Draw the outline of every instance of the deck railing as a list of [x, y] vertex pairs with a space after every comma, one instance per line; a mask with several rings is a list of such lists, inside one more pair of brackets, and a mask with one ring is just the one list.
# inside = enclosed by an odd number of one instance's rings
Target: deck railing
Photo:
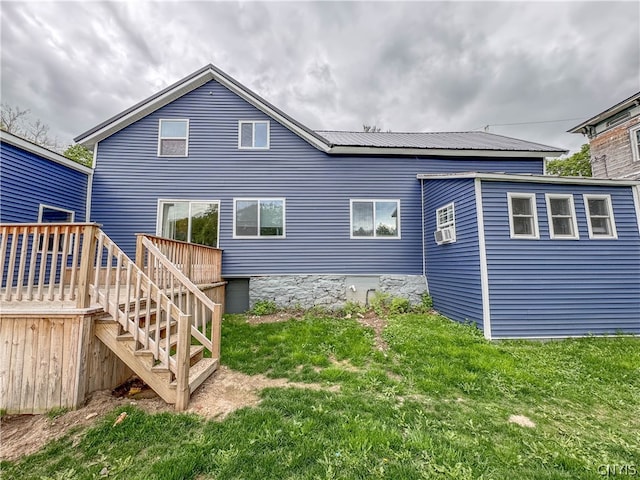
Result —
[[172, 299], [179, 309], [189, 315], [192, 320], [191, 335], [210, 351], [213, 358], [219, 358], [222, 310], [222, 305], [212, 301], [199, 287], [222, 283], [220, 275], [222, 250], [143, 234], [137, 236], [136, 263], [149, 277], [157, 285]]
[[81, 277], [80, 272], [81, 260], [85, 239], [93, 235], [94, 224], [84, 223], [52, 223], [48, 224], [0, 224], [0, 298], [4, 301], [72, 301], [77, 299]]

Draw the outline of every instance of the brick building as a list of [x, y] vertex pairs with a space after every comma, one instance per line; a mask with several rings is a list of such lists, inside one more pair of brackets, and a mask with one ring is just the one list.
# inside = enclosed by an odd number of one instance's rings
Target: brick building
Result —
[[640, 179], [640, 91], [628, 98], [569, 130], [570, 133], [582, 133], [589, 138], [593, 176], [601, 178], [623, 178]]

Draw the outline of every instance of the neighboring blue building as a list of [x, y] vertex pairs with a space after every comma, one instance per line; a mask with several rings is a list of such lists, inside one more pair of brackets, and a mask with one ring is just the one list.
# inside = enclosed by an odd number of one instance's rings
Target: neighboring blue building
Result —
[[0, 223], [70, 222], [83, 222], [87, 217], [87, 194], [92, 174], [92, 169], [79, 164], [59, 154], [4, 131], [0, 131]]
[[548, 338], [595, 334], [640, 333], [640, 182], [629, 181], [501, 174], [463, 173], [439, 175], [418, 175], [423, 187], [426, 272], [435, 308], [452, 319], [477, 323], [487, 338]]

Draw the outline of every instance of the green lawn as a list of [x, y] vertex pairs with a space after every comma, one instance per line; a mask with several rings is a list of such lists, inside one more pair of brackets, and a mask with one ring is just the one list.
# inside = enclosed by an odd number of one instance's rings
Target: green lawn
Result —
[[[640, 477], [640, 340], [629, 338], [590, 338], [545, 343], [516, 341], [489, 344], [474, 327], [456, 324], [438, 316], [409, 314], [390, 319], [383, 335], [390, 348], [383, 353], [374, 347], [374, 332], [353, 320], [312, 317], [280, 323], [249, 325], [243, 316], [228, 316], [223, 323], [223, 364], [247, 373], [341, 386], [337, 392], [287, 388], [264, 389], [260, 406], [239, 410], [221, 422], [204, 420], [192, 414], [146, 414], [132, 406], [115, 410], [97, 426], [86, 431], [73, 443], [71, 436], [53, 442], [39, 452], [14, 463], [3, 462], [3, 479], [98, 478], [106, 466], [110, 478], [139, 479], [376, 479], [576, 479], [603, 478], [603, 473], [617, 473], [616, 478]], [[533, 429], [508, 422], [510, 415], [524, 415], [536, 423]], [[129, 415], [126, 421], [113, 428], [114, 418], [125, 409]]]

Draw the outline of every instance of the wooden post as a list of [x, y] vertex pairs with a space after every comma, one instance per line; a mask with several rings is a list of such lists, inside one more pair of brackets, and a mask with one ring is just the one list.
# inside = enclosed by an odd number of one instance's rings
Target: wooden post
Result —
[[185, 260], [184, 271], [185, 274], [189, 280], [192, 280], [192, 261], [193, 257], [192, 252], [192, 245], [188, 243], [187, 248], [187, 255]]
[[220, 360], [221, 342], [221, 331], [222, 309], [222, 304], [216, 304], [215, 309], [212, 315], [212, 358]]
[[176, 351], [176, 376], [177, 383], [175, 411], [184, 411], [188, 406], [190, 398], [189, 377], [190, 361], [191, 315], [180, 314], [178, 322], [178, 337]]
[[143, 242], [144, 234], [136, 234], [136, 243], [135, 262], [138, 267], [141, 271], [144, 271], [144, 249]]
[[89, 288], [93, 271], [93, 267], [99, 268], [100, 266], [95, 266], [96, 246], [96, 234], [98, 230], [96, 225], [87, 225], [83, 227], [83, 243], [82, 247], [80, 269], [78, 277], [78, 293], [76, 301], [77, 308], [88, 308], [90, 305], [90, 290]]

